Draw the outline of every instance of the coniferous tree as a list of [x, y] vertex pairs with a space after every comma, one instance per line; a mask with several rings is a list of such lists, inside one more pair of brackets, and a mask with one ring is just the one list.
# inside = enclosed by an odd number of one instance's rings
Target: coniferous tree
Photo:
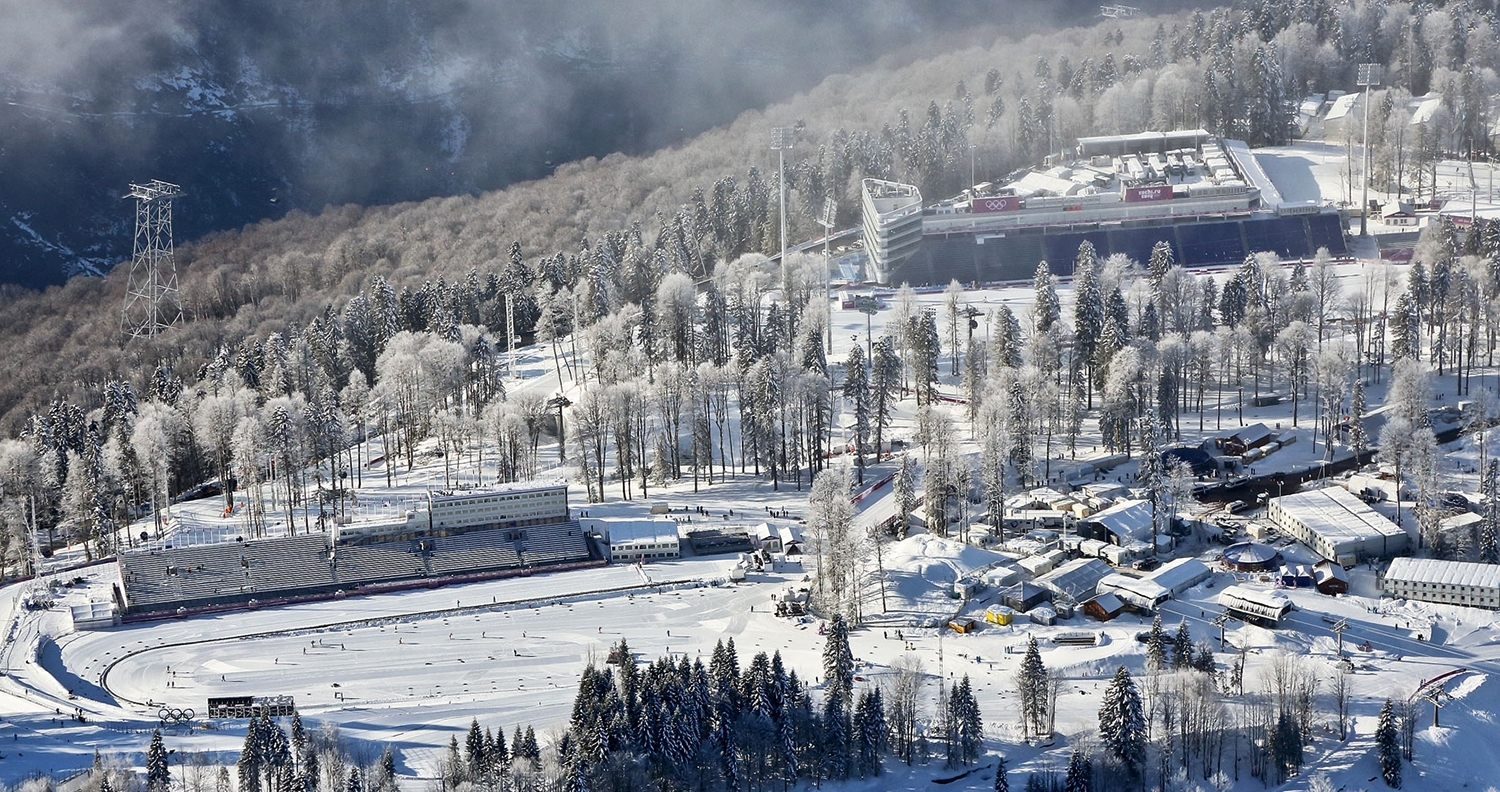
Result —
[[864, 689], [855, 708], [853, 741], [856, 760], [856, 772], [859, 777], [876, 777], [882, 774], [881, 755], [884, 749], [887, 726], [880, 689]]
[[1193, 646], [1187, 622], [1181, 621], [1173, 639], [1173, 645], [1172, 666], [1173, 670], [1181, 670], [1190, 666], [1193, 660]]
[[1478, 527], [1478, 537], [1477, 541], [1479, 560], [1484, 563], [1500, 564], [1500, 460], [1491, 459], [1487, 465], [1481, 481], [1481, 493], [1484, 502], [1481, 508], [1481, 517]]
[[836, 614], [829, 620], [823, 655], [823, 670], [826, 681], [826, 687], [830, 695], [837, 694], [843, 704], [847, 708], [852, 697], [854, 662], [849, 642], [849, 632], [847, 623], [841, 614]]
[[823, 777], [830, 780], [844, 780], [849, 778], [849, 736], [847, 728], [847, 705], [838, 690], [828, 690], [821, 720], [823, 739], [823, 754], [822, 759]]
[[1368, 450], [1368, 440], [1364, 424], [1364, 415], [1366, 407], [1362, 378], [1356, 375], [1353, 385], [1350, 400], [1348, 444], [1357, 457], [1361, 457]]
[[918, 504], [916, 490], [916, 461], [909, 453], [901, 457], [893, 485], [895, 502], [897, 510], [897, 538], [904, 538], [909, 530], [911, 516]]
[[1159, 613], [1153, 619], [1152, 626], [1148, 635], [1146, 647], [1146, 668], [1154, 672], [1166, 669], [1168, 665], [1167, 648], [1168, 640], [1162, 626]]
[[896, 394], [901, 384], [901, 362], [896, 353], [894, 339], [886, 334], [875, 343], [872, 354], [870, 383], [871, 387], [871, 428], [876, 459], [878, 463], [884, 444], [884, 430], [891, 425]]
[[1041, 658], [1034, 634], [1029, 639], [1020, 667], [1017, 672], [1015, 681], [1020, 697], [1020, 712], [1023, 738], [1033, 734], [1041, 735], [1046, 720], [1047, 696], [1047, 671]]
[[154, 729], [146, 755], [146, 784], [148, 792], [164, 792], [170, 787], [170, 773], [167, 753], [163, 743], [160, 729]]
[[1383, 780], [1390, 787], [1399, 789], [1401, 785], [1401, 757], [1398, 743], [1396, 718], [1392, 701], [1388, 697], [1384, 702], [1379, 714], [1376, 737], [1378, 763]]
[[1070, 755], [1062, 792], [1093, 792], [1093, 773], [1092, 762], [1082, 750], [1075, 748]]
[[1034, 276], [1033, 287], [1036, 296], [1031, 311], [1033, 333], [1046, 333], [1060, 320], [1060, 304], [1054, 280], [1047, 262], [1043, 261], [1038, 263]]
[[1002, 755], [997, 758], [994, 787], [994, 792], [1009, 792], [1007, 759]]
[[843, 395], [854, 418], [854, 449], [855, 461], [858, 471], [858, 482], [863, 485], [866, 462], [865, 451], [871, 428], [869, 381], [865, 363], [863, 348], [856, 343], [851, 349], [845, 368], [845, 378], [843, 388]]
[[1146, 725], [1138, 692], [1128, 671], [1122, 664], [1117, 670], [1103, 697], [1103, 703], [1099, 712], [1099, 734], [1106, 750], [1132, 782], [1141, 779], [1146, 763]]

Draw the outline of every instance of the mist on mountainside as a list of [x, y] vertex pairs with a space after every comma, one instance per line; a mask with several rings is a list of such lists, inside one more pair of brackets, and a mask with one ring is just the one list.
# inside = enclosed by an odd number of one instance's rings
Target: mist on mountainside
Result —
[[125, 6], [97, 1], [35, 3], [0, 2], [0, 200], [0, 281], [38, 287], [80, 272], [101, 272], [130, 255], [132, 210], [120, 200], [130, 183], [157, 178], [183, 185], [175, 216], [177, 240], [334, 203], [389, 203], [486, 190], [545, 175], [560, 162], [618, 151], [634, 153], [669, 145], [856, 66], [928, 38], [1023, 21], [1027, 26], [1089, 20], [1097, 10], [1089, 3], [1046, 4], [1020, 0], [840, 0], [828, 2], [543, 2], [539, 0], [328, 2], [193, 0]]

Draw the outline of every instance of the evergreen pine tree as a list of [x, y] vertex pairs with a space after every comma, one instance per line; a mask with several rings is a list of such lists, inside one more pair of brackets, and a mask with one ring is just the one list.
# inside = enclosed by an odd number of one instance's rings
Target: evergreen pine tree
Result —
[[1002, 755], [997, 758], [994, 786], [994, 792], [1009, 792], [1007, 759]]
[[847, 704], [841, 700], [841, 693], [836, 690], [828, 690], [822, 718], [823, 746], [822, 764], [823, 768], [823, 777], [830, 780], [844, 780], [849, 778], [849, 738], [846, 723]]
[[826, 688], [830, 696], [836, 695], [847, 711], [852, 695], [854, 668], [854, 662], [849, 642], [848, 626], [841, 614], [836, 614], [829, 620], [823, 655], [823, 670], [826, 681]]
[[1035, 296], [1032, 310], [1033, 333], [1046, 333], [1060, 320], [1060, 303], [1053, 277], [1046, 261], [1040, 261], [1034, 275], [1033, 285]]
[[960, 763], [966, 765], [972, 764], [978, 760], [983, 744], [983, 720], [977, 700], [974, 695], [969, 676], [965, 674], [957, 688], [957, 698], [961, 701], [957, 706], [955, 722], [959, 730], [958, 741]]
[[384, 748], [380, 760], [381, 779], [380, 788], [395, 790], [396, 766], [391, 746], [387, 744]]
[[1105, 748], [1132, 782], [1141, 779], [1146, 763], [1146, 726], [1138, 692], [1128, 671], [1122, 664], [1117, 670], [1103, 697], [1103, 703], [1099, 712], [1099, 734]]
[[854, 418], [854, 452], [859, 484], [864, 484], [865, 458], [865, 451], [870, 433], [870, 403], [869, 380], [866, 368], [863, 349], [859, 344], [853, 344], [845, 368], [845, 378], [843, 388], [843, 395]]
[[1348, 444], [1357, 457], [1361, 456], [1368, 450], [1368, 440], [1364, 424], [1364, 414], [1366, 409], [1364, 391], [1361, 377], [1355, 376], [1351, 395], [1349, 421]]
[[1093, 774], [1092, 763], [1086, 754], [1076, 747], [1071, 753], [1064, 781], [1063, 792], [1093, 792]]
[[1179, 670], [1190, 667], [1193, 660], [1193, 646], [1187, 623], [1184, 619], [1180, 623], [1173, 640], [1172, 669]]
[[1166, 669], [1168, 665], [1167, 650], [1167, 638], [1162, 626], [1159, 614], [1154, 617], [1151, 629], [1148, 636], [1146, 648], [1146, 667], [1148, 671], [1157, 672]]
[[1028, 639], [1028, 644], [1015, 680], [1020, 697], [1020, 715], [1024, 738], [1034, 733], [1040, 735], [1045, 725], [1047, 672], [1042, 660], [1034, 635]]
[[909, 453], [901, 456], [893, 485], [898, 520], [897, 531], [897, 538], [904, 538], [909, 530], [911, 516], [918, 504], [916, 489], [916, 461]]
[[364, 783], [359, 768], [355, 767], [349, 770], [348, 778], [345, 787], [345, 792], [364, 792]]
[[148, 792], [165, 792], [170, 784], [170, 772], [168, 762], [168, 756], [162, 740], [160, 729], [154, 729], [146, 755], [146, 784]]
[[1500, 564], [1500, 460], [1491, 459], [1487, 464], [1481, 483], [1481, 493], [1483, 500], [1481, 511], [1481, 519], [1478, 526], [1478, 553], [1480, 562], [1492, 564]]
[[1376, 740], [1378, 762], [1383, 780], [1390, 787], [1399, 789], [1401, 785], [1401, 758], [1398, 745], [1396, 720], [1392, 700], [1387, 698], [1384, 702], [1379, 714], [1378, 723], [1375, 736]]
[[482, 778], [487, 768], [487, 761], [483, 733], [476, 717], [471, 719], [471, 724], [465, 739], [465, 757], [468, 776], [469, 780], [476, 780]]
[[860, 778], [880, 776], [882, 771], [880, 756], [884, 746], [887, 725], [880, 692], [878, 688], [864, 690], [861, 694], [854, 715], [854, 735], [855, 771]]

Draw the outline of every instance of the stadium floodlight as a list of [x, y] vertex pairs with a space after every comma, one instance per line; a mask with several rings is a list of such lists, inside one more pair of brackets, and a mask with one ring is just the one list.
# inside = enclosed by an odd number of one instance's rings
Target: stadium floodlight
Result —
[[1381, 83], [1382, 73], [1382, 65], [1375, 63], [1359, 64], [1357, 84], [1364, 88], [1363, 102], [1364, 106], [1364, 125], [1362, 152], [1362, 193], [1360, 237], [1368, 236], [1367, 221], [1369, 206], [1368, 194], [1370, 162], [1368, 132], [1369, 109], [1372, 101], [1370, 90]]

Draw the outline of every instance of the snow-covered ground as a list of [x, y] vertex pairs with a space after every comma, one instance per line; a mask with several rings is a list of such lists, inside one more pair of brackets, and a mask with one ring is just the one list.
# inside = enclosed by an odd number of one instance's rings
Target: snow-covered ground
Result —
[[[484, 726], [534, 725], [543, 739], [566, 722], [580, 671], [623, 638], [642, 657], [708, 654], [720, 639], [734, 638], [743, 664], [756, 651], [778, 651], [803, 679], [819, 680], [823, 642], [817, 621], [776, 618], [772, 595], [804, 583], [808, 570], [785, 561], [736, 585], [709, 585], [725, 575], [732, 556], [604, 568], [134, 625], [96, 632], [75, 632], [62, 605], [108, 600], [117, 572], [107, 564], [72, 573], [83, 578], [52, 611], [29, 612], [19, 606], [29, 584], [1, 589], [0, 780], [12, 783], [38, 772], [63, 775], [89, 765], [94, 751], [123, 754], [137, 765], [160, 707], [197, 710], [199, 724], [166, 729], [170, 749], [234, 753], [243, 741], [242, 722], [200, 723], [208, 696], [289, 695], [307, 720], [337, 724], [347, 737], [393, 744], [402, 775], [432, 779], [449, 739], [477, 717]], [[958, 615], [980, 619], [994, 590], [963, 603], [948, 596], [954, 579], [1003, 556], [920, 533], [885, 548], [886, 603], [872, 586], [863, 603], [869, 624], [851, 635], [862, 684], [880, 684], [898, 662], [916, 657], [928, 673], [927, 706], [937, 699], [938, 677], [972, 676], [986, 723], [989, 752], [1006, 754], [1019, 785], [1028, 771], [1065, 766], [1068, 751], [1095, 728], [1102, 684], [1119, 663], [1143, 673], [1142, 617], [1125, 616], [1101, 626], [1080, 615], [1050, 628], [1024, 622], [961, 636], [926, 625]], [[1246, 689], [1259, 689], [1258, 676], [1277, 650], [1291, 652], [1317, 669], [1325, 690], [1336, 671], [1331, 620], [1349, 619], [1343, 646], [1355, 662], [1355, 733], [1344, 743], [1325, 730], [1310, 748], [1308, 766], [1285, 789], [1304, 789], [1315, 773], [1327, 773], [1336, 789], [1378, 786], [1373, 747], [1375, 716], [1385, 696], [1406, 696], [1424, 681], [1457, 668], [1440, 727], [1420, 732], [1415, 764], [1405, 768], [1406, 789], [1443, 790], [1500, 784], [1500, 764], [1491, 751], [1500, 694], [1491, 678], [1500, 667], [1500, 621], [1482, 610], [1380, 600], [1373, 570], [1357, 569], [1347, 598], [1290, 591], [1299, 608], [1284, 629], [1273, 631], [1230, 622], [1219, 664], [1225, 668], [1238, 647], [1249, 647]], [[624, 502], [617, 481], [607, 487], [608, 503], [585, 504], [581, 485], [572, 487], [573, 508], [595, 517], [644, 515], [650, 501], [665, 501], [711, 523], [793, 522], [805, 512], [807, 481], [769, 482], [738, 471], [723, 479], [716, 470], [715, 485], [683, 481]], [[1291, 405], [1253, 408], [1247, 387], [1207, 393], [1205, 416], [1182, 416], [1183, 445], [1257, 421], [1298, 440], [1254, 465], [1256, 474], [1306, 467], [1324, 458], [1323, 438], [1312, 437], [1312, 405], [1305, 402], [1294, 427]], [[432, 487], [494, 482], [493, 466], [479, 466], [476, 457], [395, 465], [388, 488], [386, 463], [363, 465], [356, 517], [398, 513]], [[1012, 679], [1029, 636], [1040, 640], [1046, 664], [1065, 673], [1055, 742], [1035, 747], [1020, 741]], [[1261, 155], [1288, 200], [1336, 196], [1340, 152], [1314, 143]], [[230, 541], [247, 531], [242, 512], [225, 517], [218, 498], [173, 506], [171, 531], [160, 542]], [[1232, 582], [1269, 585], [1221, 571], [1213, 579], [1162, 607], [1165, 624], [1186, 620], [1195, 638], [1219, 647], [1217, 592]], [[563, 344], [561, 379], [549, 348], [521, 349], [511, 390], [576, 396], [571, 344]], [[1033, 292], [1029, 285], [965, 292], [964, 301], [986, 313], [1007, 304], [1026, 327]], [[1377, 306], [1385, 296], [1387, 266], [1365, 258], [1337, 266], [1346, 291], [1367, 291]], [[865, 344], [867, 316], [834, 305], [830, 363], [845, 360], [853, 343]], [[1442, 462], [1445, 486], [1473, 491], [1480, 446], [1464, 437]], [[952, 772], [934, 764], [843, 787], [856, 790], [924, 788]], [[869, 521], [893, 512], [889, 484], [858, 505]], [[900, 402], [889, 436], [908, 439], [915, 411], [910, 399]], [[1054, 646], [1049, 637], [1084, 629], [1100, 635], [1093, 647]], [[553, 445], [542, 449], [543, 475], [572, 475]], [[1078, 448], [1080, 458], [1102, 451], [1096, 424], [1088, 422]], [[958, 453], [974, 453], [960, 406], [949, 405], [961, 437]], [[1452, 374], [1435, 380], [1436, 405], [1454, 402]], [[1365, 395], [1371, 410], [1383, 402], [1386, 382], [1370, 382]], [[921, 294], [916, 302], [943, 315], [943, 294]], [[877, 338], [893, 314], [889, 304], [869, 321]], [[359, 450], [362, 461], [386, 454], [378, 437]], [[1214, 561], [1213, 547], [1191, 544], [1181, 552]], [[1235, 789], [1260, 789], [1261, 782], [1242, 771]], [[967, 778], [970, 787], [990, 787], [992, 771]], [[1129, 463], [1110, 473], [1130, 483], [1135, 467]], [[288, 530], [273, 508], [269, 534]], [[958, 393], [944, 360], [944, 393]], [[1290, 559], [1312, 558], [1295, 546], [1282, 550]], [[891, 471], [888, 463], [866, 475], [873, 482]], [[61, 553], [54, 564], [76, 563], [79, 554]], [[1071, 315], [1071, 293], [1062, 289], [1063, 314]], [[1495, 371], [1484, 369], [1474, 381], [1495, 382]], [[1286, 390], [1273, 379], [1262, 390]], [[1206, 273], [1222, 281], [1231, 270]]]

